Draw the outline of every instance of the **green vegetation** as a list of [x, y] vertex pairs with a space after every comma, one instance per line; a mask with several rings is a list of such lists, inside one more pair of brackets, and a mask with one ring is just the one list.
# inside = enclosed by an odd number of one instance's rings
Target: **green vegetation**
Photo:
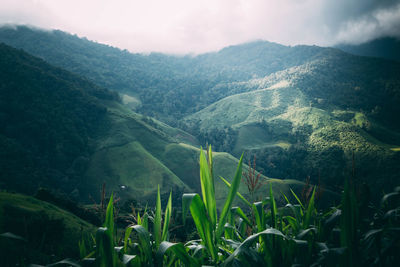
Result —
[[[183, 243], [172, 242], [169, 238], [171, 215], [173, 211], [171, 195], [166, 206], [163, 219], [161, 207], [160, 193], [158, 189], [155, 212], [145, 210], [143, 214], [136, 214], [136, 223], [127, 227], [121, 238], [117, 238], [113, 218], [113, 196], [109, 201], [104, 226], [98, 229], [95, 240], [90, 244], [80, 243], [81, 260], [73, 264], [89, 266], [248, 266], [255, 264], [262, 266], [291, 266], [295, 265], [310, 266], [394, 266], [399, 259], [399, 231], [400, 221], [397, 214], [400, 207], [400, 188], [396, 188], [394, 192], [385, 195], [379, 205], [372, 207], [365, 190], [356, 195], [356, 190], [361, 190], [351, 181], [346, 181], [341, 204], [326, 211], [318, 209], [319, 189], [308, 185], [304, 189], [303, 201], [292, 190], [290, 195], [284, 195], [286, 206], [279, 206], [275, 198], [276, 193], [269, 185], [269, 196], [259, 202], [249, 203], [237, 191], [241, 180], [242, 166], [242, 157], [233, 177], [222, 209], [217, 213], [216, 199], [213, 170], [213, 155], [209, 147], [206, 158], [204, 151], [200, 150], [200, 181], [202, 189], [202, 197], [197, 194], [184, 194], [182, 198], [182, 215], [184, 224], [188, 219], [186, 213], [190, 212], [199, 239], [187, 240]], [[233, 207], [232, 203], [236, 195], [246, 203], [246, 208]]]
[[[96, 231], [94, 226], [70, 213], [51, 204], [34, 198], [29, 196], [0, 192], [0, 234], [0, 255], [0, 266], [14, 266], [17, 264], [24, 266], [31, 263], [44, 264], [65, 257], [71, 257], [76, 258], [79, 256], [78, 243], [83, 237], [87, 238]], [[11, 233], [14, 235], [5, 235], [2, 233]]]
[[0, 122], [2, 126], [0, 130], [0, 187], [27, 193], [35, 192], [39, 186], [48, 186], [54, 188], [63, 188], [64, 192], [70, 192], [74, 190], [73, 184], [78, 184], [91, 151], [91, 141], [105, 130], [107, 123], [105, 101], [118, 101], [118, 95], [95, 85], [82, 78], [60, 69], [50, 66], [42, 60], [31, 56], [19, 50], [0, 44]]
[[[0, 190], [30, 194], [43, 187], [35, 196], [59, 207], [18, 194], [0, 193], [0, 251], [15, 256], [1, 265], [56, 262], [63, 255], [77, 258], [77, 243], [82, 231], [93, 233], [93, 227], [61, 209], [65, 209], [99, 226], [99, 220], [106, 220], [93, 237], [83, 237], [79, 243], [80, 263], [66, 260], [58, 263], [105, 266], [142, 265], [193, 266], [202, 265], [319, 266], [388, 266], [398, 261], [398, 237], [399, 188], [384, 196], [381, 205], [373, 202], [398, 185], [400, 169], [400, 99], [400, 62], [353, 56], [335, 49], [312, 46], [289, 47], [261, 41], [225, 48], [217, 52], [194, 56], [149, 55], [133, 54], [59, 31], [45, 31], [19, 26], [0, 28], [0, 40], [16, 48], [0, 43]], [[88, 210], [73, 201], [85, 204], [101, 202], [101, 210]], [[106, 189], [113, 194], [106, 210]], [[244, 172], [247, 183], [238, 181]], [[338, 206], [338, 192], [342, 192], [342, 201]], [[36, 58], [19, 49], [23, 49], [43, 59]], [[156, 208], [143, 208], [142, 202]], [[208, 147], [207, 154], [197, 147]], [[207, 146], [212, 143], [216, 152]]]

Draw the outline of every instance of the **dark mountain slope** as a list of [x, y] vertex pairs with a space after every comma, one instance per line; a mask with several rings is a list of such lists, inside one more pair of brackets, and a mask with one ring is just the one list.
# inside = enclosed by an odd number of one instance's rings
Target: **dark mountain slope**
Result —
[[40, 185], [52, 185], [56, 187], [61, 187], [71, 183], [68, 179], [76, 179], [82, 174], [79, 170], [79, 161], [84, 161], [90, 154], [90, 140], [99, 133], [107, 122], [105, 117], [106, 109], [100, 100], [114, 100], [118, 98], [116, 94], [97, 87], [86, 80], [60, 69], [51, 66], [46, 63], [23, 52], [0, 43], [0, 122], [2, 126], [0, 130], [1, 158], [1, 177], [2, 187], [6, 184], [8, 188], [16, 188], [20, 191], [28, 192]]
[[392, 60], [400, 61], [400, 40], [395, 38], [390, 37], [381, 38], [377, 39], [364, 43], [358, 45], [342, 44], [337, 45], [336, 47], [346, 52], [357, 55], [381, 58]]

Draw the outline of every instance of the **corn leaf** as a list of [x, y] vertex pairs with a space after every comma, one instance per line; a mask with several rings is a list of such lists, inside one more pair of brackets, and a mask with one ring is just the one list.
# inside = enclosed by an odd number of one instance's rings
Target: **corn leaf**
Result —
[[167, 239], [168, 231], [169, 226], [171, 217], [172, 209], [172, 192], [170, 192], [169, 200], [168, 201], [165, 212], [164, 217], [164, 223], [163, 227], [162, 236], [161, 240], [164, 241]]
[[153, 234], [156, 246], [158, 249], [158, 247], [161, 242], [162, 233], [161, 230], [161, 216], [162, 216], [160, 191], [159, 184], [158, 187], [156, 204], [155, 217], [154, 219]]
[[[201, 148], [200, 155], [200, 177], [203, 200], [207, 211], [209, 215], [212, 226], [215, 227], [217, 220], [217, 214], [215, 196], [214, 182], [211, 171], [209, 165], [204, 152]], [[211, 152], [209, 152], [209, 158], [213, 159]], [[212, 162], [211, 165], [212, 167]]]
[[238, 191], [239, 186], [241, 181], [242, 169], [242, 167], [243, 153], [239, 161], [235, 175], [226, 200], [222, 211], [220, 217], [216, 233], [216, 236], [217, 240], [221, 237], [227, 217], [228, 213], [230, 210], [235, 196]]
[[163, 241], [160, 245], [160, 246], [156, 253], [156, 258], [159, 265], [162, 266], [164, 256], [165, 256], [167, 252], [170, 252], [174, 254], [177, 259], [179, 259], [184, 266], [200, 266], [199, 262], [188, 254], [185, 248], [182, 243], [173, 243], [165, 241]]
[[[248, 205], [251, 209], [252, 205], [249, 201], [245, 199], [243, 195], [239, 192], [236, 193], [239, 198], [247, 205]], [[220, 176], [218, 177], [229, 187], [231, 187], [231, 185], [227, 180]]]

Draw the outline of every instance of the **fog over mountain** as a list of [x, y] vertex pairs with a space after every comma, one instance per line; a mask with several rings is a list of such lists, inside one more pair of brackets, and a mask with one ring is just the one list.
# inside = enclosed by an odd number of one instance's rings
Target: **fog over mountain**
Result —
[[273, 0], [267, 1], [258, 0], [246, 1], [239, 0], [231, 1], [226, 0], [216, 1], [184, 1], [180, 0], [164, 1], [97, 1], [93, 0], [81, 1], [19, 0], [3, 0], [0, 9], [0, 23], [29, 24], [45, 28], [53, 28], [65, 31], [135, 52], [148, 52], [153, 51], [173, 53], [198, 53], [217, 50], [230, 45], [261, 39], [289, 45], [310, 44], [329, 46], [339, 43], [357, 44], [385, 36], [400, 37], [400, 6], [398, 1], [392, 0], [374, 1], [376, 0], [336, 1], [320, 0], [284, 1]]

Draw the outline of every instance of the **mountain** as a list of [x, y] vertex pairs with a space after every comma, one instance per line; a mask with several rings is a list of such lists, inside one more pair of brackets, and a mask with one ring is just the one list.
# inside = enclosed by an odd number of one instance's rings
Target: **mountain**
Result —
[[175, 56], [153, 53], [147, 55], [130, 53], [127, 51], [96, 43], [58, 30], [50, 31], [30, 28], [25, 26], [0, 27], [0, 41], [14, 47], [23, 49], [31, 54], [44, 59], [51, 64], [84, 76], [100, 86], [127, 94], [138, 99], [141, 103], [137, 111], [162, 120], [170, 124], [176, 124], [176, 120], [201, 109], [219, 99], [228, 96], [225, 92], [218, 90], [218, 85], [225, 82], [244, 81], [256, 77], [263, 77], [274, 72], [302, 64], [311, 59], [318, 56], [328, 49], [314, 46], [303, 46], [289, 47], [264, 41], [259, 41], [225, 48], [218, 52], [205, 54], [197, 56]]
[[81, 175], [79, 166], [80, 162], [84, 162], [91, 152], [91, 140], [104, 130], [107, 124], [106, 108], [101, 102], [105, 100], [118, 100], [117, 94], [100, 88], [82, 78], [61, 69], [50, 66], [42, 60], [0, 43], [0, 121], [3, 126], [0, 130], [1, 171], [0, 178], [2, 188], [7, 187], [28, 193], [32, 188], [42, 185], [52, 185], [66, 188]]
[[[237, 157], [245, 150], [246, 161], [256, 154], [258, 170], [269, 177], [302, 180], [310, 178], [312, 183], [322, 183], [328, 188], [336, 188], [342, 185], [345, 178], [351, 175], [353, 156], [357, 170], [357, 179], [378, 188], [390, 188], [399, 182], [398, 172], [400, 121], [398, 117], [400, 102], [399, 63], [388, 60], [351, 55], [334, 48], [325, 48], [314, 46], [298, 46], [290, 47], [264, 41], [259, 41], [228, 47], [216, 52], [193, 56], [176, 56], [153, 53], [148, 55], [137, 54], [100, 44], [60, 31], [45, 31], [22, 26], [0, 28], [0, 41], [25, 50], [53, 64], [84, 76], [98, 86], [114, 90], [122, 94], [122, 103], [109, 102], [107, 106], [108, 132], [95, 140], [93, 154], [86, 162], [85, 180], [100, 189], [103, 180], [115, 190], [124, 188], [130, 196], [142, 191], [150, 193], [154, 188], [146, 189], [146, 177], [153, 177], [153, 181], [188, 189], [198, 187], [190, 172], [196, 170], [196, 145], [210, 143], [217, 151], [231, 153]], [[151, 170], [139, 162], [144, 159], [156, 168]], [[182, 162], [186, 162], [189, 170], [181, 171]], [[136, 185], [128, 177], [135, 173]], [[90, 179], [101, 176], [105, 179]]]
[[400, 61], [400, 40], [396, 38], [390, 37], [381, 38], [357, 45], [345, 44], [340, 44], [336, 46], [338, 48], [346, 52], [357, 55], [381, 58], [398, 61]]
[[354, 152], [357, 166], [357, 178], [362, 182], [367, 182], [379, 188], [384, 188], [398, 183], [399, 160], [400, 134], [400, 120], [392, 114], [399, 114], [400, 92], [400, 64], [395, 62], [363, 57], [352, 56], [336, 50], [330, 50], [324, 58], [312, 60], [305, 64], [274, 73], [263, 78], [225, 84], [223, 88], [234, 93], [185, 118], [186, 123], [204, 135], [206, 139], [218, 140], [227, 139], [223, 133], [230, 129], [231, 144], [230, 151], [236, 156], [245, 151], [251, 155], [256, 155], [259, 160], [257, 164], [267, 176], [289, 178], [301, 180], [308, 176], [316, 183], [320, 182], [330, 186], [341, 186], [345, 178], [351, 174], [352, 153]]
[[[1, 148], [0, 167], [1, 171], [0, 184], [2, 189], [32, 194], [40, 187], [46, 187], [69, 195], [79, 201], [87, 202], [100, 199], [100, 191], [104, 183], [108, 192], [115, 192], [123, 201], [134, 198], [140, 201], [153, 200], [159, 183], [163, 194], [168, 194], [172, 190], [174, 194], [174, 199], [179, 198], [182, 192], [200, 191], [198, 162], [199, 146], [196, 138], [181, 130], [169, 126], [152, 118], [134, 112], [126, 106], [117, 94], [102, 88], [81, 77], [51, 65], [20, 50], [0, 44], [0, 118], [3, 126], [0, 131]], [[238, 160], [227, 153], [215, 153], [215, 174], [231, 179]], [[273, 180], [263, 176], [262, 178], [271, 182], [280, 190], [288, 192], [288, 185], [301, 186], [298, 182]], [[223, 192], [227, 190], [223, 182], [217, 181], [217, 192]], [[243, 184], [241, 191], [245, 194], [245, 188]]]

